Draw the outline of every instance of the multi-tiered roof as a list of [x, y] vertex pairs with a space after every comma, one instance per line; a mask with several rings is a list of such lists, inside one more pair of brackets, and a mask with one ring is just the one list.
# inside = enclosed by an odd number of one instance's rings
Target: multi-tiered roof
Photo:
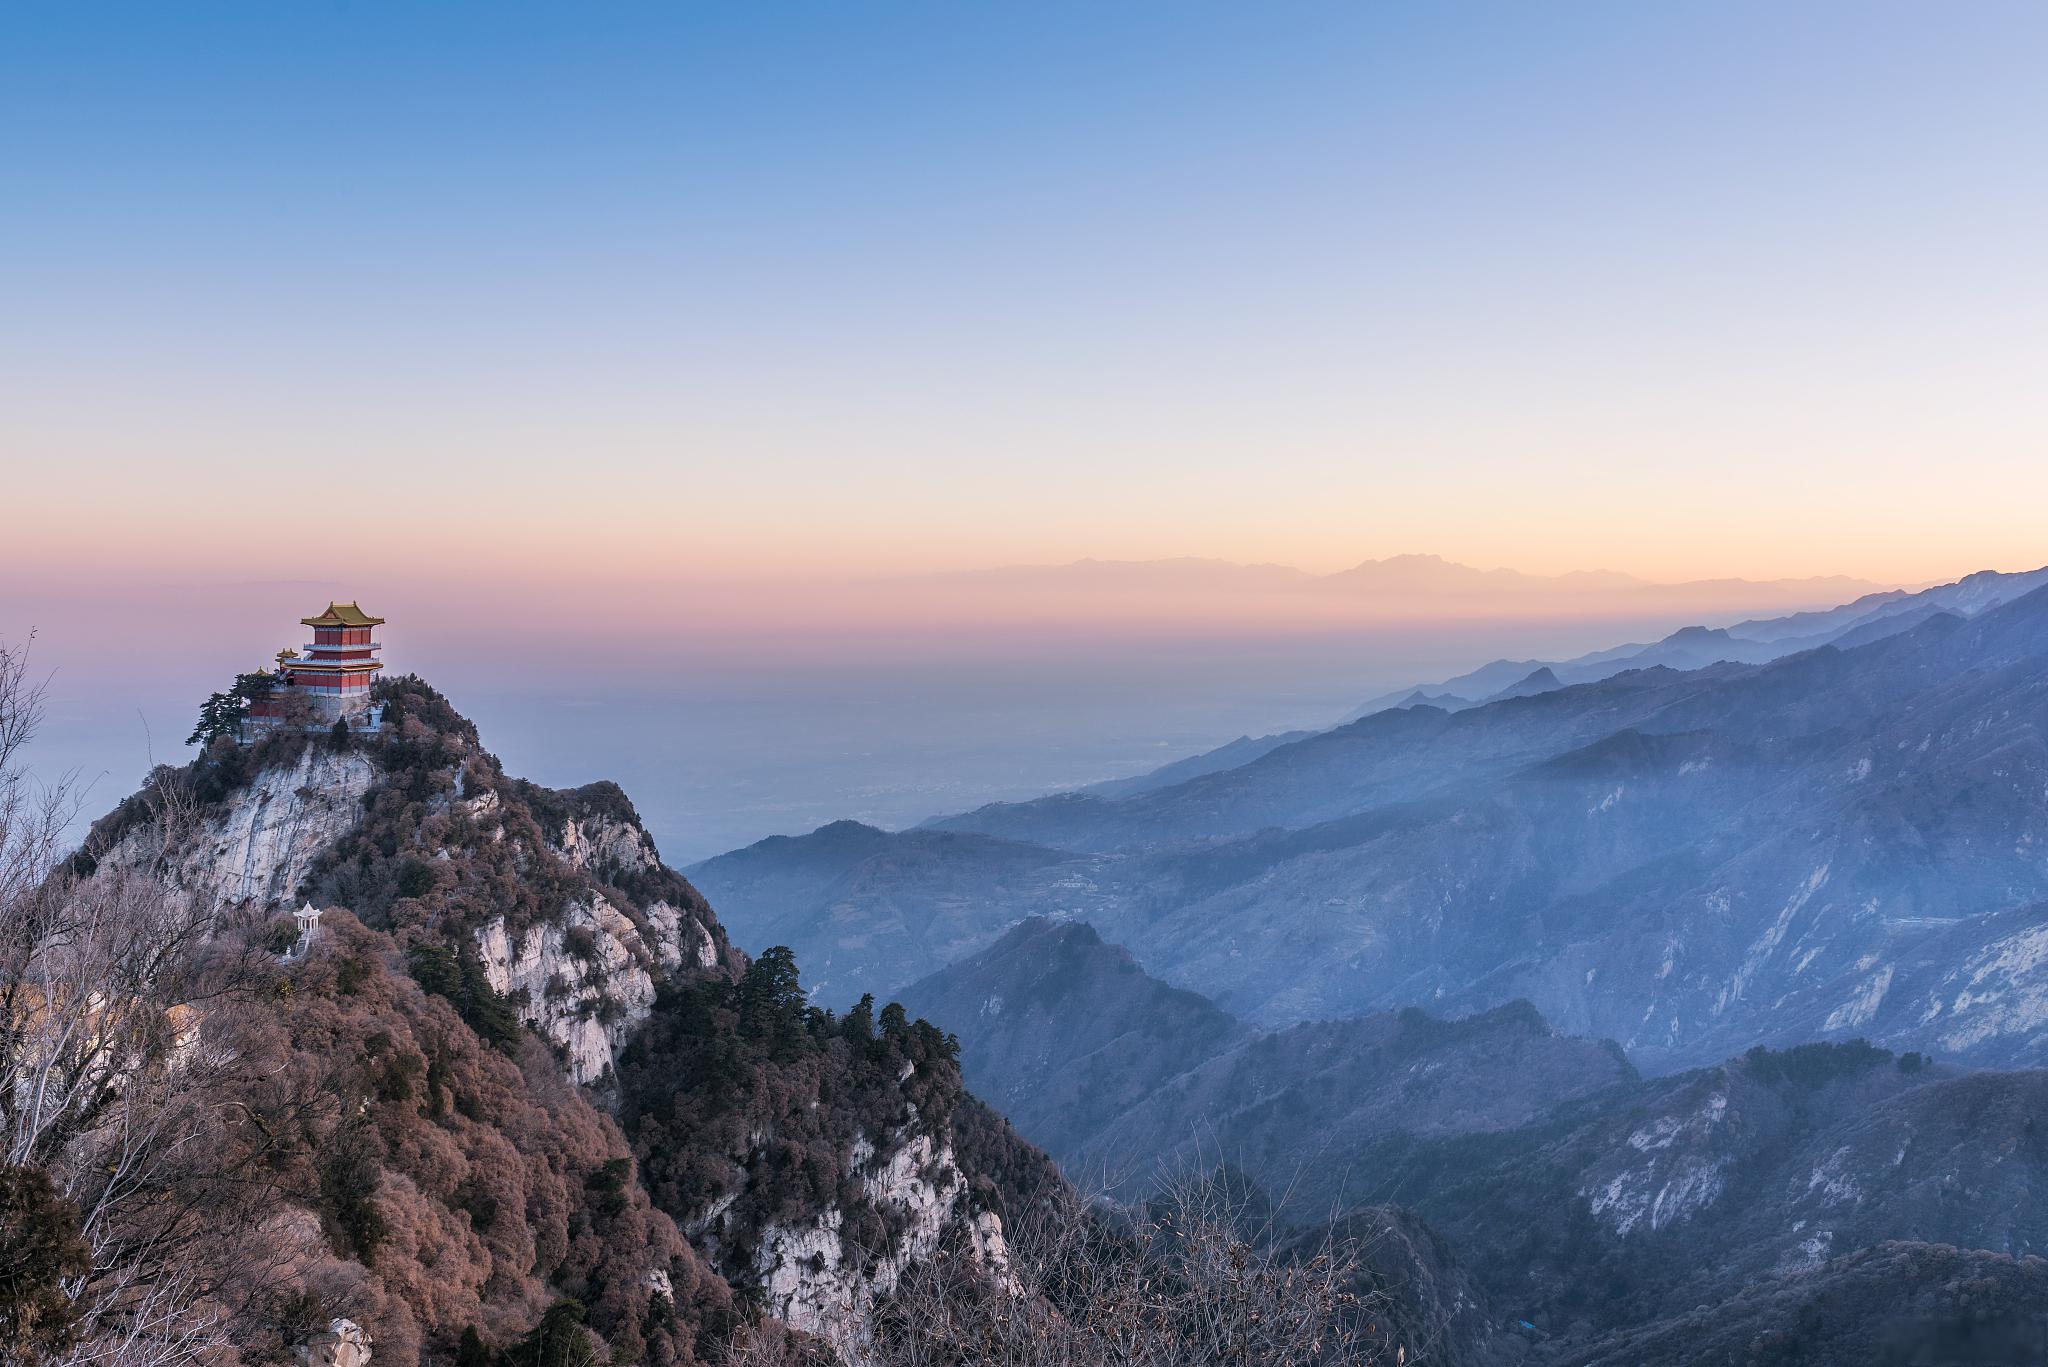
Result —
[[374, 657], [381, 648], [374, 638], [374, 629], [386, 620], [366, 613], [353, 601], [346, 604], [331, 602], [323, 612], [300, 620], [313, 629], [314, 640], [299, 651], [280, 651], [277, 663], [287, 685], [317, 695], [340, 695], [344, 698], [366, 693], [383, 663]]

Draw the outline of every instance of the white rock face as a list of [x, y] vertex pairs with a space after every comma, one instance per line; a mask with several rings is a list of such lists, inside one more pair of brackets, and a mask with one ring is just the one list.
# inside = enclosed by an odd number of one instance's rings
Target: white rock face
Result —
[[[605, 1075], [637, 1023], [647, 1016], [656, 992], [650, 968], [660, 960], [630, 920], [599, 893], [588, 903], [573, 903], [561, 920], [529, 927], [514, 944], [502, 916], [479, 929], [475, 938], [485, 976], [496, 991], [511, 998], [523, 1019], [539, 1033], [564, 1049], [570, 1074], [578, 1084], [593, 1084]], [[587, 953], [570, 948], [572, 944], [587, 946]]]
[[1639, 1226], [1655, 1231], [1676, 1222], [1718, 1199], [1725, 1188], [1724, 1160], [1715, 1154], [1713, 1136], [1726, 1119], [1728, 1104], [1726, 1092], [1714, 1092], [1696, 1110], [1684, 1115], [1663, 1116], [1628, 1136], [1628, 1154], [1616, 1154], [1579, 1194], [1589, 1199], [1592, 1212], [1622, 1236]]
[[642, 910], [653, 930], [655, 943], [652, 947], [662, 967], [672, 970], [681, 967], [687, 957], [698, 969], [709, 970], [717, 967], [719, 960], [716, 944], [708, 930], [698, 922], [664, 900], [657, 900]]
[[660, 862], [651, 840], [637, 824], [616, 821], [603, 817], [595, 817], [583, 822], [568, 820], [557, 849], [573, 867], [600, 874], [644, 872], [651, 870]]
[[1887, 964], [1860, 985], [1850, 999], [1830, 1013], [1823, 1028], [1829, 1031], [1852, 1030], [1865, 1026], [1876, 1014], [1893, 980], [1894, 970]]
[[[874, 1149], [863, 1140], [855, 1142], [852, 1162], [868, 1198], [904, 1230], [885, 1253], [863, 1260], [845, 1247], [841, 1235], [844, 1215], [835, 1206], [803, 1225], [771, 1225], [762, 1230], [754, 1267], [770, 1313], [797, 1328], [825, 1339], [850, 1363], [866, 1363], [870, 1315], [877, 1300], [891, 1292], [910, 1265], [934, 1255], [948, 1226], [964, 1218], [958, 1204], [967, 1187], [951, 1148], [919, 1133], [899, 1142], [887, 1160], [874, 1172], [859, 1172], [872, 1158]], [[999, 1217], [984, 1211], [964, 1222], [963, 1232], [982, 1263], [999, 1272], [1008, 1266], [1008, 1253]]]
[[1924, 1019], [1933, 1020], [1945, 1006], [1949, 1014], [1939, 1037], [1942, 1048], [1960, 1053], [2003, 1036], [2028, 1036], [2048, 1028], [2048, 926], [2035, 926], [1992, 942], [1951, 975], [1944, 987], [1954, 995], [1939, 994]]
[[1010, 1270], [1010, 1261], [1005, 1234], [1000, 1218], [993, 1211], [983, 1211], [974, 1216], [969, 1227], [969, 1239], [977, 1260], [994, 1274], [1004, 1286], [1015, 1287], [1016, 1281]]
[[[707, 971], [718, 966], [717, 945], [704, 925], [664, 900], [645, 907], [646, 931], [599, 893], [586, 902], [573, 903], [560, 920], [527, 928], [515, 944], [501, 917], [480, 928], [475, 939], [487, 979], [496, 991], [513, 999], [524, 1021], [564, 1051], [572, 1078], [585, 1086], [599, 1081], [614, 1067], [617, 1053], [652, 1007], [656, 976], [692, 964]], [[572, 866], [603, 879], [659, 868], [659, 859], [651, 840], [638, 825], [599, 817], [588, 821], [568, 820], [554, 851]], [[495, 792], [469, 800], [473, 813], [482, 821], [496, 808]]]
[[[196, 839], [172, 856], [170, 880], [181, 889], [211, 894], [226, 903], [245, 903], [271, 908], [289, 905], [319, 852], [351, 830], [361, 814], [362, 802], [378, 771], [370, 759], [357, 752], [337, 752], [314, 742], [291, 767], [266, 769], [201, 826]], [[153, 863], [160, 834], [150, 825], [130, 830], [100, 861], [140, 867]]]
[[844, 1217], [836, 1207], [826, 1210], [813, 1225], [796, 1228], [773, 1226], [764, 1231], [755, 1266], [770, 1312], [790, 1325], [824, 1337], [838, 1346], [857, 1345], [861, 1339], [854, 1294], [859, 1279], [856, 1271], [847, 1267], [840, 1232]]

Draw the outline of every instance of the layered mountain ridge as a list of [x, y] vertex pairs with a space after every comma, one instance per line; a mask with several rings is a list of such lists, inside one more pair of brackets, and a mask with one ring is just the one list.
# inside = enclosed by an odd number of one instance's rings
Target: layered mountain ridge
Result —
[[2048, 568], [2014, 574], [1987, 571], [1915, 592], [1894, 590], [1871, 593], [1834, 608], [1743, 621], [1724, 628], [1686, 626], [1656, 642], [1612, 647], [1562, 661], [1498, 660], [1439, 683], [1398, 690], [1366, 704], [1346, 719], [1353, 720], [1388, 707], [1436, 698], [1453, 707], [1475, 705], [1468, 699], [1491, 701], [1576, 683], [1596, 682], [1630, 669], [1661, 665], [1690, 670], [1721, 662], [1762, 663], [1829, 644], [1844, 650], [1910, 629], [1938, 614], [1976, 615], [2048, 584]]
[[[1245, 762], [1116, 796], [1070, 794], [980, 809], [902, 833], [834, 833], [765, 843], [691, 868], [747, 936], [766, 928], [817, 963], [827, 999], [904, 988], [1034, 916], [1088, 920], [1160, 978], [1264, 1027], [1418, 1006], [1464, 1015], [1524, 997], [1569, 1032], [1614, 1038], [1648, 1070], [1704, 1065], [1752, 1046], [1866, 1036], [1888, 1047], [1997, 1066], [2039, 1061], [2048, 1024], [2048, 801], [2048, 589], [2024, 591], [2035, 575], [1933, 590], [1945, 607], [1875, 641], [1812, 648], [1764, 663], [1644, 668], [1457, 711], [1428, 706], [1386, 709], [1329, 731], [1260, 749]], [[1910, 621], [1914, 600], [1888, 597], [1879, 607]]]
[[[1969, 1308], [1913, 1280], [1930, 1266], [1968, 1262], [1956, 1248], [1993, 1251], [1977, 1267], [2008, 1320], [2024, 1305], [2048, 1242], [2048, 1139], [2036, 1121], [2048, 1099], [2048, 1071], [1974, 1072], [1853, 1042], [1763, 1050], [1674, 1076], [1642, 1078], [1610, 1043], [1563, 1036], [1523, 1002], [1451, 1022], [1413, 1011], [1255, 1033], [1202, 999], [1152, 980], [1085, 924], [1024, 923], [991, 948], [914, 986], [908, 1000], [960, 1035], [967, 1081], [999, 1102], [1016, 1095], [1068, 1171], [1150, 1185], [1160, 1173], [1225, 1163], [1262, 1187], [1298, 1221], [1390, 1221], [1408, 1243], [1441, 1239], [1456, 1269], [1432, 1280], [1444, 1287], [1469, 1274], [1477, 1315], [1462, 1360], [1626, 1361], [1621, 1344], [1644, 1345], [1645, 1361], [1720, 1361], [1683, 1352], [1672, 1331], [1714, 1322], [1713, 1305], [1761, 1332], [1788, 1315], [1812, 1361], [1863, 1361], [1848, 1349], [1829, 1357], [1829, 1341], [1871, 1342], [1873, 1320], [1903, 1339], [1970, 1336]], [[1899, 1321], [1887, 1296], [1917, 1308]], [[1527, 1341], [1500, 1328], [1530, 1321]], [[1854, 1314], [1813, 1310], [1836, 1301]], [[2010, 1327], [1992, 1336], [2010, 1352]]]

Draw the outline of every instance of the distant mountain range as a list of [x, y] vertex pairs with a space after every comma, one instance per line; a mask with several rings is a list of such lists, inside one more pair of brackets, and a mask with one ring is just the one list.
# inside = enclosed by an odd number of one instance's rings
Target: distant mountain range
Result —
[[1971, 616], [2048, 584], [2048, 567], [2021, 574], [1977, 573], [1954, 583], [1912, 592], [1897, 590], [1871, 593], [1835, 608], [1741, 622], [1725, 629], [1688, 626], [1654, 643], [1620, 646], [1560, 661], [1498, 660], [1441, 683], [1400, 689], [1369, 702], [1348, 717], [1350, 721], [1389, 707], [1424, 702], [1453, 709], [1607, 678], [1628, 670], [1660, 665], [1687, 671], [1726, 661], [1760, 663], [1829, 644], [1846, 650], [1909, 629], [1942, 612]]
[[691, 870], [743, 938], [796, 944], [830, 999], [890, 992], [959, 1037], [963, 1076], [1084, 1186], [1143, 1193], [1162, 1171], [1224, 1169], [1312, 1241], [1327, 1227], [1368, 1238], [1399, 1336], [1447, 1367], [2036, 1362], [2048, 1337], [2048, 1036], [2048, 569], [1707, 627], [1565, 660], [1514, 659], [1382, 697], [1330, 730], [1241, 739], [1136, 779], [950, 816], [895, 834], [847, 823], [727, 854]]
[[[842, 823], [807, 837], [765, 842], [690, 869], [746, 943], [791, 943], [830, 999], [898, 989], [987, 945], [1025, 916], [1086, 919], [1129, 948], [1148, 972], [1266, 1027], [1416, 1006], [1463, 1015], [1525, 997], [1565, 1030], [1616, 1039], [1647, 1070], [1703, 1066], [1749, 1047], [1866, 1035], [1890, 1046], [1992, 1065], [2039, 1062], [2048, 1046], [2048, 599], [2040, 572], [1987, 576], [1727, 633], [1679, 632], [1651, 664], [1637, 647], [1615, 674], [1574, 683], [1568, 662], [1523, 661], [1499, 671], [1499, 700], [1466, 707], [1393, 706], [1316, 735], [1246, 740], [1152, 782], [985, 808], [895, 835]], [[1728, 642], [1777, 654], [1770, 660], [1710, 660]]]

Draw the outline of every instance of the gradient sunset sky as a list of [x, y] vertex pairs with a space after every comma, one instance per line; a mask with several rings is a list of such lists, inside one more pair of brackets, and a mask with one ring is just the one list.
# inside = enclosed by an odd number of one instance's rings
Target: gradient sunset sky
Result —
[[2038, 4], [1034, 4], [11, 4], [0, 25], [0, 419], [9, 501], [0, 572], [91, 585], [134, 575], [335, 574], [335, 551], [314, 550], [324, 507], [359, 509], [347, 550], [390, 573], [452, 583], [574, 576], [631, 583], [916, 571], [1079, 558], [1199, 555], [1327, 569], [1408, 550], [1541, 572], [1605, 566], [1656, 578], [1846, 574], [1904, 583], [2041, 563], [2048, 492], [2048, 8]]

